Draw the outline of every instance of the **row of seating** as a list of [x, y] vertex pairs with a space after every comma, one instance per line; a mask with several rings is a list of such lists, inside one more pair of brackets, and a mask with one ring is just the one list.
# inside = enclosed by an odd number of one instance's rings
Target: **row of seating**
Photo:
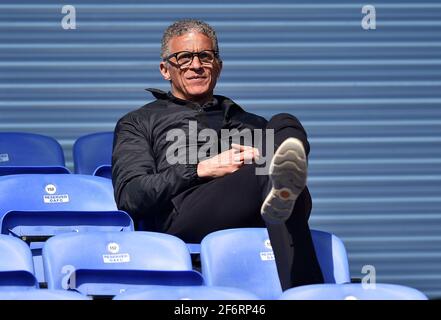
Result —
[[[414, 289], [396, 285], [376, 284], [362, 284], [336, 283], [335, 279], [348, 280], [348, 269], [340, 270], [338, 265], [341, 261], [323, 262], [323, 255], [319, 257], [321, 267], [331, 269], [334, 274], [329, 278], [330, 273], [325, 274], [325, 280], [333, 284], [312, 285], [299, 287], [282, 292], [278, 278], [275, 264], [266, 229], [262, 228], [233, 229], [214, 232], [206, 237], [201, 244], [202, 274], [192, 269], [190, 255], [184, 242], [174, 236], [152, 232], [103, 232], [71, 233], [54, 236], [45, 243], [43, 250], [43, 258], [48, 288], [43, 295], [52, 294], [53, 298], [63, 290], [75, 291], [86, 297], [124, 299], [242, 299], [426, 299], [425, 295]], [[20, 289], [26, 291], [25, 296], [38, 297], [38, 283], [33, 273], [32, 258], [31, 252], [24, 242], [9, 236], [0, 235], [0, 292], [7, 291], [6, 297], [19, 296]], [[344, 257], [340, 256], [341, 260], [347, 261]]]
[[[0, 225], [2, 234], [19, 238], [27, 242], [31, 248], [36, 277], [39, 283], [46, 283], [45, 271], [42, 252], [44, 241], [54, 236], [65, 233], [107, 232], [127, 232], [134, 231], [133, 221], [127, 213], [117, 210], [113, 195], [113, 189], [110, 180], [99, 177], [82, 175], [60, 174], [20, 174], [0, 177]], [[313, 235], [323, 266], [326, 276], [330, 283], [341, 283], [350, 281], [346, 255], [343, 244], [334, 236], [316, 230]], [[251, 263], [252, 257], [256, 252], [249, 252], [249, 258], [244, 252], [237, 256], [237, 251], [233, 250], [228, 255], [237, 261], [243, 261], [247, 265], [260, 268], [259, 263]], [[199, 244], [187, 244], [187, 248], [191, 248], [195, 254], [201, 251]], [[247, 238], [254, 239], [256, 244], [262, 243], [269, 238], [262, 239], [256, 237], [252, 232]], [[239, 239], [232, 239], [231, 245], [234, 249], [235, 243], [244, 242]], [[247, 271], [247, 275], [252, 283], [252, 272]], [[212, 252], [206, 251], [204, 255], [209, 256]], [[219, 255], [214, 255], [212, 259], [219, 259]], [[224, 264], [219, 260], [219, 267]], [[260, 270], [253, 270], [257, 275]], [[246, 269], [241, 265], [240, 270]], [[237, 280], [231, 279], [232, 284]]]
[[[133, 221], [127, 213], [117, 210], [113, 195], [113, 188], [110, 180], [83, 174], [72, 175], [63, 167], [64, 159], [60, 145], [52, 138], [30, 134], [0, 133], [0, 177], [0, 232], [17, 241], [26, 242], [31, 253], [32, 269], [14, 269], [6, 263], [0, 263], [0, 286], [4, 284], [0, 297], [42, 298], [40, 286], [49, 286], [43, 295], [47, 298], [64, 297], [59, 284], [70, 279], [60, 271], [75, 270], [75, 290], [88, 295], [115, 296], [121, 291], [132, 292], [132, 297], [147, 298], [153, 289], [158, 297], [170, 297], [170, 292], [174, 292], [174, 297], [211, 297], [219, 299], [248, 298], [276, 299], [287, 295], [282, 293], [266, 229], [245, 229], [220, 231], [205, 237], [203, 244], [184, 244], [186, 265], [185, 270], [158, 269], [145, 265], [127, 270], [123, 268], [139, 253], [130, 251], [137, 248], [144, 250], [141, 261], [150, 260], [159, 265], [162, 261], [148, 245], [131, 244], [120, 254], [121, 242], [111, 239], [149, 237], [156, 239], [172, 236], [134, 231]], [[358, 297], [397, 297], [397, 291], [405, 297], [413, 289], [401, 287], [385, 290], [384, 285], [365, 296], [359, 284], [349, 284], [350, 280], [347, 257], [343, 243], [333, 234], [313, 230], [312, 234], [320, 265], [327, 284], [332, 284], [328, 291], [324, 284], [317, 289], [309, 286], [307, 292], [314, 297], [319, 297], [321, 292], [333, 292], [328, 298], [354, 294]], [[77, 173], [97, 174], [101, 169], [110, 178], [110, 159], [113, 134], [109, 132], [89, 135], [78, 139], [74, 146], [74, 160]], [[87, 251], [105, 265], [82, 265], [81, 260]], [[189, 254], [200, 255], [203, 276], [194, 271]], [[89, 239], [83, 243], [77, 238], [75, 245], [67, 245], [67, 238], [77, 235]], [[50, 260], [67, 258], [55, 268]], [[116, 287], [113, 282], [122, 275], [125, 280]], [[74, 251], [80, 252], [79, 261], [72, 258]], [[18, 273], [22, 276], [19, 280], [12, 280]], [[149, 238], [151, 246], [156, 242]], [[17, 286], [24, 290], [14, 291]], [[179, 247], [183, 248], [182, 243], [179, 239]], [[50, 245], [62, 241], [60, 245]], [[139, 291], [140, 284], [144, 290]], [[16, 254], [22, 252], [18, 248]], [[306, 291], [300, 291], [302, 296]]]
[[[0, 132], [0, 175], [24, 173], [71, 173], [66, 167], [63, 150], [59, 142], [51, 137], [38, 134], [15, 132]], [[80, 137], [75, 142], [73, 148], [74, 172], [78, 174], [94, 175], [109, 178], [111, 177], [111, 157], [113, 145], [113, 132], [99, 132]]]

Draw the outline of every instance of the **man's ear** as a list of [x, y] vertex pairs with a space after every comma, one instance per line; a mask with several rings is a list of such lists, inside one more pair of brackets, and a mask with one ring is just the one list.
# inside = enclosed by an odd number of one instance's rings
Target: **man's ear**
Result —
[[219, 67], [218, 78], [219, 78], [222, 71], [223, 66], [223, 62], [224, 61], [220, 60], [219, 60], [218, 64], [219, 62]]
[[159, 66], [159, 69], [162, 75], [165, 80], [171, 80], [171, 76], [169, 71], [168, 69], [165, 61], [162, 61]]

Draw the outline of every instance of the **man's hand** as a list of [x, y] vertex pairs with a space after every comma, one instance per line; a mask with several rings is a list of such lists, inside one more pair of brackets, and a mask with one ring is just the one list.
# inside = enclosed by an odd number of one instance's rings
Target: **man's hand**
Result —
[[[258, 149], [250, 146], [248, 146], [232, 143], [231, 145], [233, 149], [237, 150], [237, 151], [245, 153], [245, 160], [246, 158], [245, 163], [251, 163], [252, 160], [257, 160], [260, 158], [260, 154]], [[246, 160], [248, 160], [250, 161], [246, 161]]]
[[257, 159], [259, 157], [259, 153], [257, 149], [252, 147], [235, 144], [232, 144], [232, 148], [217, 155], [211, 158], [202, 161], [198, 164], [197, 169], [197, 173], [199, 177], [208, 177], [215, 178], [224, 176], [232, 173], [236, 171], [245, 163], [251, 163], [253, 159]]

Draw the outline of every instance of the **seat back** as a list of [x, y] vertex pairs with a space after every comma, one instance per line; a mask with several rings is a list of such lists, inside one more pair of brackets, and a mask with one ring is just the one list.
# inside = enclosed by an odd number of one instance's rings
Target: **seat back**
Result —
[[113, 300], [258, 300], [257, 296], [249, 292], [236, 288], [220, 287], [198, 286], [147, 286], [137, 290], [132, 290], [118, 295], [113, 298]]
[[0, 290], [11, 290], [11, 288], [38, 288], [38, 283], [34, 275], [34, 270], [31, 251], [27, 245], [22, 241], [18, 239], [0, 234]]
[[338, 284], [351, 282], [350, 275], [347, 253], [344, 244], [338, 237], [333, 234], [326, 232], [315, 230], [311, 230], [311, 233], [317, 258], [324, 278], [324, 283], [338, 283]]
[[280, 299], [285, 300], [427, 300], [427, 297], [421, 292], [412, 288], [399, 285], [387, 284], [382, 284], [378, 283], [374, 284], [364, 284], [354, 283], [352, 284], [320, 284], [303, 286], [287, 290], [281, 295]]
[[10, 132], [0, 132], [0, 175], [27, 173], [69, 173], [69, 171], [65, 166], [64, 154], [61, 145], [54, 139], [50, 137], [42, 135], [30, 133]]
[[76, 140], [73, 147], [73, 156], [75, 171], [75, 173], [92, 175], [96, 171], [98, 167], [105, 165], [109, 166], [111, 165], [111, 161], [113, 145], [113, 132], [100, 132], [82, 136]]
[[203, 285], [202, 275], [192, 270], [191, 258], [185, 243], [181, 240], [173, 236], [161, 233], [136, 231], [138, 232], [96, 232], [72, 234], [64, 234], [53, 237], [46, 242], [43, 249], [43, 261], [47, 283], [49, 289], [75, 289], [87, 295], [114, 296], [122, 291], [146, 285], [158, 284], [177, 285]]
[[[244, 228], [242, 229], [231, 229], [214, 232], [206, 236], [201, 243], [201, 261], [202, 273], [208, 285], [233, 287], [237, 287], [254, 293], [264, 299], [277, 299], [282, 292], [274, 256], [270, 243], [267, 228]], [[349, 283], [350, 279], [346, 252], [343, 245], [337, 237], [328, 233], [312, 230], [312, 236], [318, 259], [326, 282], [344, 281]]]
[[0, 177], [0, 216], [2, 228], [2, 233], [23, 236], [49, 236], [68, 231], [88, 231], [98, 226], [103, 226], [105, 231], [133, 230], [133, 222], [127, 214], [117, 209], [113, 194], [113, 187], [110, 181], [104, 178], [82, 175], [61, 174], [45, 175], [31, 175], [17, 175]]
[[241, 229], [231, 229], [214, 232], [206, 236], [201, 243], [201, 264], [202, 272], [207, 285], [212, 286], [216, 286], [235, 287], [249, 291], [264, 299], [275, 299], [279, 297], [282, 292], [272, 249], [270, 245], [268, 234], [266, 228], [245, 228]]

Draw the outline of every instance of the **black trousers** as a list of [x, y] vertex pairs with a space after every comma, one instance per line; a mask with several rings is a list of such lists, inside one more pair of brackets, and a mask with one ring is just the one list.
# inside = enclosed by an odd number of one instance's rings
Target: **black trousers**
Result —
[[[312, 205], [311, 197], [306, 186], [297, 200], [292, 214], [285, 224], [277, 225], [266, 225], [260, 214], [262, 203], [272, 186], [268, 175], [255, 175], [256, 164], [246, 164], [234, 173], [223, 177], [214, 179], [180, 194], [174, 202], [175, 206], [170, 224], [165, 232], [179, 237], [183, 240], [190, 243], [199, 243], [204, 236], [214, 231], [231, 228], [252, 227], [267, 227], [275, 258], [279, 276], [283, 290], [300, 285], [319, 283], [323, 283], [323, 277], [316, 256], [308, 223]], [[287, 114], [278, 114], [271, 118], [267, 125], [267, 129], [274, 129], [275, 150], [287, 137], [296, 137], [303, 142], [306, 153], [309, 154], [309, 146], [304, 128], [294, 116]]]

